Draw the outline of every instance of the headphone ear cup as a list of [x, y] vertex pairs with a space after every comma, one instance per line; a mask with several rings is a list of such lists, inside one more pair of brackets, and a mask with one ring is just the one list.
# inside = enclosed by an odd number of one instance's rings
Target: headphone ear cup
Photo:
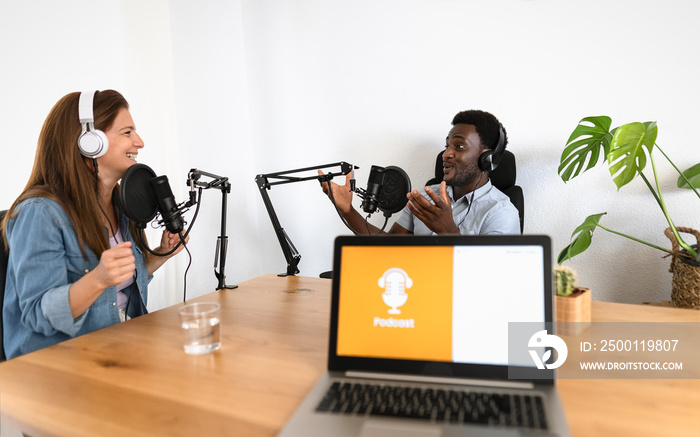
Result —
[[378, 284], [380, 288], [384, 288], [385, 286], [386, 277], [386, 273], [381, 277], [379, 278], [378, 283]]
[[494, 151], [489, 150], [482, 152], [479, 158], [478, 162], [479, 168], [483, 171], [491, 172], [491, 171], [495, 170], [496, 166], [493, 161], [494, 155]]
[[78, 113], [81, 126], [82, 132], [78, 140], [78, 146], [81, 154], [86, 157], [94, 159], [101, 157], [107, 152], [109, 146], [107, 136], [100, 130], [94, 128], [93, 102], [96, 91], [87, 91], [80, 94], [78, 104]]
[[95, 129], [90, 131], [83, 132], [79, 138], [78, 143], [79, 149], [82, 155], [94, 159], [101, 157], [108, 151], [108, 140], [105, 134], [100, 130]]
[[488, 150], [484, 152], [480, 155], [479, 162], [479, 167], [484, 171], [492, 172], [497, 168], [505, 148], [505, 133], [502, 126], [499, 123], [499, 138], [497, 144], [493, 150]]

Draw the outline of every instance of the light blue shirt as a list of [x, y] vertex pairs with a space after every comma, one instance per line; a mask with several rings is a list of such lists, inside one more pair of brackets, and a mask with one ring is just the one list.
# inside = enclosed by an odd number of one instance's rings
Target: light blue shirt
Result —
[[[82, 315], [74, 319], [69, 305], [68, 294], [70, 286], [99, 264], [99, 258], [87, 247], [85, 259], [81, 253], [75, 231], [67, 214], [57, 202], [43, 197], [36, 197], [22, 201], [15, 210], [19, 214], [7, 222], [6, 232], [9, 245], [9, 254], [3, 312], [4, 347], [8, 359], [64, 341], [120, 322], [116, 286], [108, 287]], [[147, 272], [144, 254], [133, 240], [126, 217], [121, 215], [121, 228], [125, 241], [132, 241], [132, 247], [136, 261], [136, 276], [129, 311], [131, 317], [146, 313], [147, 285], [151, 278]]]
[[[470, 209], [469, 204], [472, 199], [472, 193], [468, 193], [458, 200], [454, 200], [452, 187], [448, 185], [447, 192], [451, 201], [453, 218], [462, 235], [513, 234], [520, 234], [520, 224], [518, 211], [507, 196], [492, 185], [489, 179], [487, 183], [473, 192], [474, 198]], [[414, 216], [406, 206], [396, 223], [416, 235], [436, 235], [423, 222]], [[435, 192], [439, 195], [440, 184], [429, 186]], [[432, 201], [423, 188], [420, 192], [424, 197], [432, 202]]]

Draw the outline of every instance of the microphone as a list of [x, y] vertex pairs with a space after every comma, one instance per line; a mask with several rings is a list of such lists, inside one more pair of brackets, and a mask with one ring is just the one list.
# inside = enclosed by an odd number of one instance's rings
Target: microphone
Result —
[[[401, 168], [395, 166], [381, 167], [372, 165], [368, 179], [367, 189], [357, 188], [352, 189], [363, 201], [361, 205], [363, 211], [369, 214], [375, 213], [377, 209], [382, 211], [385, 217], [389, 217], [393, 214], [402, 210], [408, 202], [407, 193], [411, 191], [411, 183], [409, 177]], [[351, 186], [355, 185], [351, 182]]]
[[370, 214], [375, 212], [378, 206], [380, 193], [384, 177], [385, 169], [382, 167], [372, 165], [369, 174], [365, 196], [361, 205], [364, 212]]
[[184, 222], [179, 208], [175, 201], [167, 176], [160, 176], [151, 180], [150, 182], [155, 192], [158, 204], [166, 229], [173, 234], [178, 234], [184, 229]]
[[138, 162], [125, 171], [121, 179], [119, 197], [120, 205], [126, 216], [131, 220], [136, 223], [139, 228], [144, 229], [147, 223], [153, 220], [159, 210], [167, 230], [172, 233], [177, 234], [183, 230], [184, 222], [181, 209], [175, 201], [170, 185], [166, 176], [157, 177], [151, 168]]

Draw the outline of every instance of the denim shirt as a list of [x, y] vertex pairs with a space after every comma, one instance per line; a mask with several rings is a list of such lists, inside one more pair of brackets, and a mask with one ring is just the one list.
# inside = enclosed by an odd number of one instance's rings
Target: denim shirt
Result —
[[[8, 359], [34, 351], [120, 322], [116, 287], [112, 286], [105, 289], [97, 299], [82, 315], [74, 319], [69, 304], [69, 287], [99, 264], [99, 259], [89, 248], [85, 249], [87, 259], [82, 256], [74, 229], [68, 216], [58, 202], [42, 197], [35, 197], [22, 201], [15, 210], [16, 216], [8, 221], [6, 232], [10, 248], [3, 311], [4, 348]], [[136, 245], [130, 232], [127, 218], [121, 214], [120, 227], [125, 241], [132, 241], [136, 267], [134, 288], [140, 292], [132, 294], [129, 316], [146, 314], [147, 286], [153, 276], [148, 275], [142, 250]]]
[[[460, 200], [454, 201], [452, 186], [446, 186], [447, 192], [451, 202], [453, 218], [462, 235], [516, 234], [520, 234], [520, 224], [518, 211], [507, 196], [491, 184], [490, 179], [486, 184], [476, 190], [472, 201], [472, 193], [465, 194]], [[435, 235], [422, 221], [414, 216], [406, 206], [396, 223], [417, 235]], [[440, 194], [440, 184], [429, 186], [436, 193]], [[433, 202], [423, 188], [420, 193], [427, 199]], [[471, 201], [471, 208], [468, 207]]]

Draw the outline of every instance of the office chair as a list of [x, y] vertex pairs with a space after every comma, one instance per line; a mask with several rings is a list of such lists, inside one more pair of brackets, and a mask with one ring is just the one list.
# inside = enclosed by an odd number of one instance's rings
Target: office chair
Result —
[[[524, 223], [524, 198], [522, 188], [516, 184], [516, 162], [515, 157], [512, 152], [505, 150], [498, 166], [495, 170], [490, 173], [490, 178], [493, 185], [509, 197], [511, 202], [517, 209], [519, 214], [521, 235], [523, 233]], [[427, 181], [425, 185], [431, 185], [438, 184], [443, 180], [444, 174], [443, 169], [442, 150], [437, 156], [435, 166], [435, 177]]]
[[[6, 359], [3, 341], [3, 330], [2, 313], [5, 291], [5, 286], [8, 258], [8, 253], [5, 249], [3, 234], [0, 232], [0, 362], [5, 361]], [[0, 211], [0, 222], [3, 220], [8, 210]]]

